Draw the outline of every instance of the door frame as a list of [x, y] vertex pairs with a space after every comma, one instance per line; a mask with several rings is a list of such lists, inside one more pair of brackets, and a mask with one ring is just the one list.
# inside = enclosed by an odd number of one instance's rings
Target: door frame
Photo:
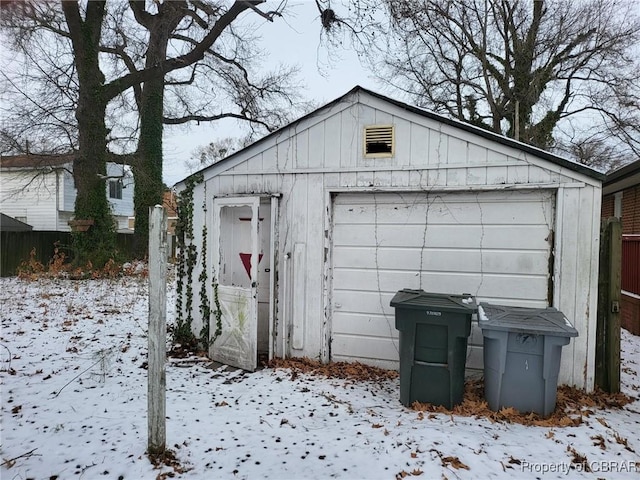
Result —
[[[278, 277], [279, 219], [279, 202], [282, 196], [279, 192], [275, 194], [261, 194], [247, 195], [243, 194], [215, 195], [210, 197], [212, 227], [208, 236], [210, 248], [204, 253], [209, 256], [212, 265], [219, 269], [219, 238], [220, 233], [219, 216], [216, 209], [218, 205], [225, 206], [245, 206], [257, 201], [257, 208], [270, 208], [270, 219], [269, 258], [270, 262], [269, 287], [268, 346], [268, 359], [271, 360], [277, 353], [276, 343], [278, 332], [278, 321], [277, 302], [278, 288], [277, 281]], [[252, 260], [259, 257], [252, 252], [251, 272], [252, 284], [252, 293], [256, 319], [258, 314], [257, 303], [258, 262]], [[259, 224], [259, 215], [252, 215], [251, 225], [252, 235], [260, 228], [254, 222]], [[215, 305], [213, 285], [209, 283], [207, 290], [211, 305]], [[215, 331], [214, 325], [210, 325], [210, 333]], [[269, 203], [263, 203], [264, 199], [269, 199]], [[252, 250], [255, 244], [252, 238]]]
[[[232, 330], [225, 331], [213, 342], [209, 346], [209, 355], [213, 360], [246, 370], [253, 371], [257, 368], [257, 345], [258, 301], [257, 293], [258, 277], [259, 227], [259, 209], [260, 201], [259, 197], [249, 196], [237, 196], [239, 197], [213, 198], [213, 221], [212, 264], [218, 280], [216, 289], [218, 296], [212, 291], [211, 305], [220, 305], [219, 315], [224, 315], [223, 326], [232, 325]], [[220, 279], [222, 275], [221, 264], [222, 233], [226, 225], [222, 224], [222, 213], [224, 208], [234, 208], [250, 207], [251, 214], [250, 234], [251, 238], [249, 275], [250, 279], [249, 287], [220, 284]], [[211, 336], [214, 331], [210, 322], [216, 321], [211, 315], [208, 320], [210, 324], [209, 330]], [[234, 345], [234, 337], [238, 343]], [[245, 320], [241, 318], [246, 315]]]

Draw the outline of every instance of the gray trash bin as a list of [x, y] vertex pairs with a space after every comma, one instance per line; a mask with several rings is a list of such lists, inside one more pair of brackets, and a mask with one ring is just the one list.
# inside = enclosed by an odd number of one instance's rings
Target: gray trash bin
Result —
[[505, 407], [512, 407], [521, 412], [534, 412], [546, 417], [552, 413], [556, 406], [557, 386], [562, 347], [570, 342], [570, 337], [576, 337], [578, 332], [561, 312], [554, 308], [537, 309], [518, 307], [511, 307], [481, 303], [478, 311], [479, 325], [482, 329], [484, 340], [484, 374], [485, 396], [490, 408], [495, 411]]

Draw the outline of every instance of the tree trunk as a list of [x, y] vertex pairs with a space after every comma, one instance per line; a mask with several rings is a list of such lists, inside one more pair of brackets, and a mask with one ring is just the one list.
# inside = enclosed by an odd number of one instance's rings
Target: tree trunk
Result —
[[[148, 252], [148, 243], [149, 207], [156, 205], [162, 205], [164, 188], [162, 176], [163, 156], [164, 73], [144, 82], [140, 108], [140, 135], [137, 152], [137, 161], [133, 171], [135, 182], [134, 204], [135, 210], [135, 224], [134, 255], [140, 258], [146, 257]], [[171, 22], [163, 22], [159, 16], [154, 19], [155, 25], [149, 25], [150, 38], [145, 67], [150, 68], [165, 61], [169, 35], [175, 24]]]
[[133, 170], [135, 182], [134, 204], [135, 208], [135, 222], [134, 255], [139, 258], [147, 257], [148, 244], [149, 206], [162, 205], [164, 188], [162, 178], [163, 144], [163, 122], [164, 79], [160, 78], [145, 82], [143, 89], [142, 107], [140, 118], [140, 136], [138, 145], [136, 165]]
[[93, 220], [93, 225], [85, 232], [74, 232], [75, 262], [83, 264], [88, 261], [99, 268], [116, 255], [116, 231], [106, 195], [105, 174], [106, 176], [106, 143], [107, 131], [105, 123], [106, 103], [103, 86], [105, 79], [99, 65], [100, 35], [105, 12], [105, 1], [96, 1], [87, 3], [85, 19], [81, 17], [78, 3], [73, 1], [62, 1], [61, 5], [67, 22], [74, 52], [74, 59], [78, 74], [79, 97], [76, 113], [79, 129], [79, 150], [73, 162], [73, 175], [77, 194], [75, 204], [75, 219], [80, 220]]
[[93, 220], [93, 224], [87, 232], [74, 232], [74, 248], [77, 262], [83, 264], [89, 261], [96, 267], [101, 267], [110, 259], [116, 257], [116, 231], [112, 214], [106, 195], [106, 186], [104, 178], [106, 174], [106, 128], [104, 120], [106, 108], [99, 99], [100, 95], [99, 85], [97, 88], [81, 88], [76, 116], [78, 123], [84, 127], [79, 130], [79, 150], [74, 160], [73, 169], [74, 180], [77, 193], [75, 204], [75, 219]]

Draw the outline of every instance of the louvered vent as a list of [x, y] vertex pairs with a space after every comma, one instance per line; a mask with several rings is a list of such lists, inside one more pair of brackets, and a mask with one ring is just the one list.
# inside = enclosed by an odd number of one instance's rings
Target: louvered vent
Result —
[[364, 149], [366, 157], [391, 157], [394, 153], [394, 128], [390, 125], [365, 126], [364, 139]]

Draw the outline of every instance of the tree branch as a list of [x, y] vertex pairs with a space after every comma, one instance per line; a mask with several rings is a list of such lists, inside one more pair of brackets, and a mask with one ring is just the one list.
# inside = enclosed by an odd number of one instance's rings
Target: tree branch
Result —
[[137, 83], [142, 83], [150, 79], [193, 64], [202, 59], [207, 50], [211, 47], [224, 31], [242, 12], [259, 4], [266, 0], [236, 0], [229, 10], [222, 15], [201, 42], [190, 51], [185, 54], [165, 60], [152, 67], [125, 75], [105, 85], [104, 90], [104, 95], [108, 100], [123, 92]]
[[150, 30], [153, 19], [153, 15], [145, 10], [145, 0], [129, 0], [129, 4], [132, 11], [137, 22], [145, 27]]
[[196, 66], [194, 65], [192, 69], [191, 74], [189, 80], [177, 81], [165, 81], [165, 85], [172, 86], [176, 86], [191, 85], [193, 84], [195, 80]]
[[265, 127], [269, 131], [273, 128], [264, 121], [248, 117], [242, 114], [234, 113], [228, 112], [230, 113], [223, 113], [209, 116], [203, 115], [189, 115], [178, 118], [173, 118], [163, 117], [163, 123], [169, 125], [177, 125], [195, 121], [196, 122], [210, 122], [226, 118], [233, 118], [245, 121]]
[[[108, 53], [115, 55], [123, 61], [129, 72], [136, 72], [137, 70], [135, 63], [133, 60], [126, 52], [123, 45], [117, 45], [114, 47], [101, 46], [100, 49], [101, 52]], [[134, 84], [133, 87], [135, 100], [139, 110], [141, 108], [142, 94], [142, 88], [141, 84]]]

